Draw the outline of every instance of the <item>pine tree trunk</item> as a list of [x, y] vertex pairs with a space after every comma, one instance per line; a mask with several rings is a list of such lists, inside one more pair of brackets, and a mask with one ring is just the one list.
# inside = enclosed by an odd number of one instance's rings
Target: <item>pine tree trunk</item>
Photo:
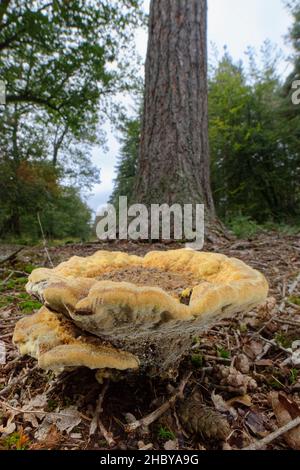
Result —
[[149, 24], [149, 34], [145, 73], [145, 87], [144, 108], [137, 179], [133, 197], [133, 201], [146, 204], [157, 203], [173, 204], [204, 203], [206, 210], [206, 218], [211, 221], [215, 220], [215, 213], [210, 184], [208, 132], [207, 71], [207, 0], [151, 0]]

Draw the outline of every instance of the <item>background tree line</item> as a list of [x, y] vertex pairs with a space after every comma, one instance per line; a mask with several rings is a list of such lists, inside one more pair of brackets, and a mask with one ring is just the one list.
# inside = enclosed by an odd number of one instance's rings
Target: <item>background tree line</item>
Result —
[[83, 197], [95, 182], [99, 182], [99, 170], [91, 164], [91, 146], [105, 142], [102, 127], [104, 120], [114, 112], [112, 98], [119, 92], [129, 91], [134, 85], [135, 70], [134, 55], [134, 30], [143, 20], [139, 0], [119, 0], [112, 2], [105, 0], [51, 0], [0, 0], [0, 79], [6, 83], [6, 106], [0, 106], [0, 238], [27, 236], [37, 238], [41, 235], [38, 220], [39, 213], [46, 236], [59, 238], [70, 236], [87, 237], [90, 229], [91, 213]]
[[[289, 33], [289, 40], [293, 46], [294, 54], [292, 58], [293, 70], [284, 82], [278, 74], [278, 62], [281, 54], [267, 40], [262, 47], [260, 61], [250, 47], [247, 52], [248, 58], [247, 63], [235, 63], [226, 48], [221, 58], [210, 63], [208, 86], [209, 116], [209, 133], [211, 164], [211, 181], [214, 200], [218, 216], [238, 234], [248, 234], [260, 224], [270, 225], [279, 224], [300, 225], [300, 108], [292, 104], [292, 82], [300, 77], [300, 3], [296, 1], [289, 4], [294, 20], [293, 25]], [[117, 175], [111, 202], [117, 203], [119, 195], [127, 195], [130, 201], [134, 188], [139, 146], [141, 105], [139, 104], [136, 117], [124, 119], [120, 127], [121, 135], [121, 149], [116, 169]]]
[[[0, 238], [27, 236], [38, 239], [40, 235], [39, 216], [47, 236], [54, 238], [74, 237], [87, 238], [90, 233], [91, 212], [85, 201], [85, 194], [101, 177], [91, 161], [91, 150], [93, 145], [106, 142], [102, 130], [105, 119], [113, 117], [121, 132], [121, 150], [117, 167], [117, 175], [111, 201], [116, 202], [119, 195], [131, 197], [135, 181], [140, 137], [141, 104], [134, 118], [125, 117], [114, 104], [113, 97], [120, 93], [136, 90], [137, 62], [134, 58], [134, 34], [136, 27], [144, 22], [140, 0], [69, 0], [0, 0], [0, 79], [5, 81], [7, 92], [7, 106], [0, 106]], [[249, 49], [248, 64], [235, 63], [226, 49], [221, 58], [210, 64], [208, 89], [209, 93], [209, 130], [212, 190], [218, 216], [227, 224], [234, 226], [262, 224], [267, 221], [298, 224], [299, 220], [300, 165], [299, 148], [300, 118], [299, 107], [291, 105], [292, 81], [300, 78], [300, 12], [299, 1], [293, 0], [289, 5], [294, 17], [293, 26], [289, 32], [289, 38], [294, 48], [293, 71], [284, 82], [278, 77], [276, 52], [268, 42], [263, 46], [262, 65], [258, 66], [254, 52]]]

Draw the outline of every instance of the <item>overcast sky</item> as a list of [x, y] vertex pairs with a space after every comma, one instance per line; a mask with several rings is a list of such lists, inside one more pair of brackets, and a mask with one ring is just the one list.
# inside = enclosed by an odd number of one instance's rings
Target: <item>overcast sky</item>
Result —
[[[290, 52], [285, 43], [285, 37], [291, 24], [291, 19], [284, 5], [284, 0], [208, 0], [208, 41], [215, 44], [221, 53], [225, 44], [230, 54], [237, 60], [245, 58], [245, 51], [248, 46], [253, 46], [258, 51], [265, 40], [269, 39], [280, 47], [287, 56]], [[104, 205], [112, 191], [113, 186], [114, 170], [119, 149], [119, 143], [107, 125], [108, 143], [109, 152], [105, 153], [102, 148], [95, 148], [93, 152], [93, 162], [101, 171], [101, 184], [94, 186], [93, 195], [88, 198], [88, 203], [92, 209], [96, 211], [98, 207]], [[140, 55], [145, 58], [147, 43], [147, 31], [139, 30], [136, 35], [137, 48]], [[287, 63], [282, 62], [280, 69], [282, 75], [287, 73]], [[145, 10], [149, 10], [149, 0], [144, 0]]]

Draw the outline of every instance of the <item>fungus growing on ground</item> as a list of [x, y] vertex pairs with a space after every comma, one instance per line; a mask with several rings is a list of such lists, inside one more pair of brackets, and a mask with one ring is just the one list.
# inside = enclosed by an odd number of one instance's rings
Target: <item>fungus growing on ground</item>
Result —
[[114, 369], [118, 370], [135, 369], [139, 367], [139, 362], [137, 358], [130, 353], [119, 350], [99, 339], [79, 331], [75, 325], [61, 314], [57, 314], [52, 312], [43, 306], [38, 312], [30, 317], [23, 317], [17, 324], [14, 333], [14, 342], [18, 345], [20, 353], [23, 355], [27, 354], [37, 359], [40, 367], [44, 369], [50, 369], [58, 372], [75, 367], [85, 366], [91, 369]]
[[267, 282], [262, 274], [236, 259], [219, 254], [198, 252], [183, 249], [163, 252], [151, 252], [142, 257], [119, 252], [99, 251], [86, 258], [76, 256], [52, 269], [39, 268], [33, 271], [26, 287], [28, 292], [41, 300], [44, 306], [37, 314], [17, 322], [14, 339], [22, 354], [29, 354], [37, 358], [41, 367], [58, 370], [70, 366], [84, 366], [92, 368], [133, 369], [138, 367], [150, 374], [169, 375], [175, 373], [179, 361], [190, 347], [192, 339], [212, 323], [240, 312], [248, 311], [266, 299], [268, 288]]

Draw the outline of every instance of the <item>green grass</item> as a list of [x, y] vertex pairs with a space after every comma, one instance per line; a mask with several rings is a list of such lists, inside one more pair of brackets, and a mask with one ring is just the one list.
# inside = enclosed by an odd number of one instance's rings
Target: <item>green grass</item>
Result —
[[158, 431], [158, 438], [166, 441], [169, 440], [175, 440], [176, 437], [173, 432], [169, 430], [169, 429], [162, 426], [161, 425]]
[[218, 357], [225, 359], [230, 359], [231, 356], [230, 351], [225, 350], [224, 348], [220, 347], [221, 348], [217, 348], [217, 351]]
[[300, 306], [300, 297], [292, 296], [288, 298], [288, 300], [289, 302], [294, 304]]
[[286, 349], [291, 347], [292, 343], [292, 340], [287, 337], [283, 332], [282, 332], [275, 334], [275, 340], [278, 345]]
[[291, 225], [286, 223], [278, 223], [271, 221], [267, 221], [263, 223], [259, 223], [248, 216], [242, 215], [236, 215], [224, 221], [225, 224], [238, 238], [243, 239], [252, 238], [260, 233], [267, 232], [275, 232], [279, 233], [283, 235], [291, 236], [300, 235], [300, 228], [299, 221], [295, 221], [295, 225]]
[[23, 313], [28, 314], [33, 312], [34, 310], [39, 309], [42, 307], [42, 303], [39, 302], [35, 300], [27, 300], [19, 303], [19, 307]]
[[9, 450], [25, 450], [28, 448], [29, 444], [29, 440], [27, 436], [21, 432], [15, 432], [10, 435], [4, 438], [2, 442], [3, 442], [4, 447]]
[[191, 361], [193, 366], [197, 368], [201, 368], [203, 365], [203, 355], [201, 354], [193, 354], [191, 357]]
[[[25, 275], [21, 276], [15, 275], [15, 277], [10, 277], [6, 282], [0, 281], [0, 308], [5, 308], [10, 306], [17, 307], [25, 314], [31, 313], [35, 310], [40, 308], [42, 304], [36, 300], [32, 299], [30, 295], [26, 293], [24, 288], [26, 283], [28, 282], [28, 278]], [[22, 268], [25, 272], [30, 273], [36, 266], [29, 264]], [[10, 271], [4, 272], [3, 279], [4, 279], [9, 275]]]
[[291, 385], [294, 385], [297, 381], [299, 373], [299, 370], [294, 368], [290, 370], [290, 372], [289, 381]]
[[256, 222], [247, 216], [240, 215], [235, 217], [234, 217], [229, 220], [225, 223], [232, 232], [239, 238], [243, 239], [252, 237], [256, 235], [262, 231], [262, 227]]

